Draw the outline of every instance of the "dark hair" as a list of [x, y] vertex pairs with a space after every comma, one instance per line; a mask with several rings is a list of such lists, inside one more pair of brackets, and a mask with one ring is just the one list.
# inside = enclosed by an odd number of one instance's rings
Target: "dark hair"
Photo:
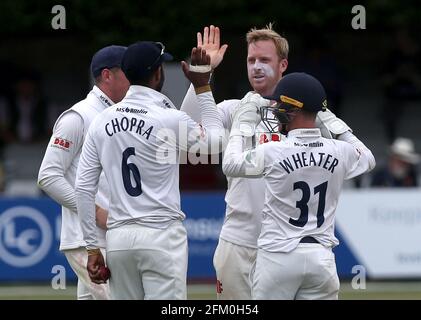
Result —
[[302, 114], [307, 118], [316, 118], [318, 111], [312, 111], [311, 109], [311, 111], [303, 109], [299, 109]]
[[157, 68], [154, 70], [153, 70], [149, 73], [140, 77], [130, 77], [130, 75], [126, 74], [126, 76], [129, 81], [131, 85], [135, 85], [148, 86]]

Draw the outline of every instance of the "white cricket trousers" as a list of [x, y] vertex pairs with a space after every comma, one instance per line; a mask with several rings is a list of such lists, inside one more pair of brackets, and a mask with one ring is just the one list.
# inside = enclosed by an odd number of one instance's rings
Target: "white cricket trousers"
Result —
[[252, 298], [259, 300], [309, 300], [313, 299], [320, 300], [338, 300], [339, 284], [334, 254], [331, 249], [318, 244], [308, 243], [300, 243], [296, 249], [288, 253], [274, 252], [269, 252], [258, 248], [255, 271], [253, 275]]
[[107, 230], [107, 264], [111, 272], [110, 284], [111, 298], [118, 300], [176, 300], [187, 299], [187, 288], [186, 284], [188, 255], [187, 242], [187, 233], [181, 221], [176, 221], [166, 229], [159, 229], [133, 224]]
[[[87, 265], [88, 257], [86, 249], [83, 247], [75, 249], [67, 249], [63, 251], [71, 267], [76, 274], [78, 278], [77, 291], [77, 300], [110, 300], [110, 292], [108, 283], [106, 284], [96, 284], [91, 281], [87, 269]], [[105, 259], [106, 254], [104, 249], [100, 249]]]
[[251, 272], [255, 262], [257, 253], [257, 249], [237, 245], [219, 238], [218, 246], [215, 251], [213, 262], [216, 273], [217, 281], [217, 299], [222, 300], [251, 300]]

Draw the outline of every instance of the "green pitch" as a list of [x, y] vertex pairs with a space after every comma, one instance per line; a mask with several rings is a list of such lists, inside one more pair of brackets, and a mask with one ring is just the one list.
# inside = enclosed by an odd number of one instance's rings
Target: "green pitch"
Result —
[[[363, 300], [367, 299], [376, 300], [400, 299], [409, 300], [414, 299], [421, 300], [421, 282], [368, 282], [365, 289], [361, 289], [357, 290], [353, 289], [349, 282], [342, 282], [339, 298], [346, 300]], [[76, 285], [70, 285], [64, 290], [55, 290], [47, 285], [22, 285], [0, 284], [0, 300], [7, 300], [11, 299], [18, 300], [71, 300], [76, 298]], [[188, 286], [188, 299], [195, 300], [211, 300], [216, 298], [214, 285], [206, 284], [192, 284]]]

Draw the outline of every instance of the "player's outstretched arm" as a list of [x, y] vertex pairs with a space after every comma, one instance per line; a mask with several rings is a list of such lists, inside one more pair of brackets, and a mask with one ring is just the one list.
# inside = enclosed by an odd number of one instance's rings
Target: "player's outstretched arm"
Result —
[[322, 136], [326, 138], [335, 139], [350, 143], [354, 148], [354, 154], [351, 154], [349, 158], [353, 159], [356, 154], [356, 161], [349, 173], [347, 179], [360, 175], [373, 169], [376, 163], [375, 159], [371, 151], [366, 147], [364, 143], [357, 138], [352, 132], [352, 129], [341, 119], [328, 109], [318, 112], [316, 119], [316, 125], [321, 131]]
[[369, 148], [352, 133], [348, 131], [338, 136], [338, 140], [344, 141], [352, 145], [353, 149], [350, 154], [347, 158], [349, 165], [349, 169], [345, 178], [350, 179], [357, 176], [370, 171], [375, 168], [376, 162], [374, 156]]

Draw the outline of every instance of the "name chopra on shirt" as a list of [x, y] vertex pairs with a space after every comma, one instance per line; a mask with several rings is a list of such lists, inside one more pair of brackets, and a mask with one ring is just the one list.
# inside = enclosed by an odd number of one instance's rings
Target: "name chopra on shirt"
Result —
[[115, 134], [122, 132], [130, 131], [145, 137], [146, 139], [150, 139], [149, 138], [153, 129], [153, 126], [145, 126], [145, 121], [141, 119], [134, 117], [130, 118], [126, 117], [118, 118], [113, 119], [109, 122], [106, 123], [105, 128], [107, 135], [111, 137]]

